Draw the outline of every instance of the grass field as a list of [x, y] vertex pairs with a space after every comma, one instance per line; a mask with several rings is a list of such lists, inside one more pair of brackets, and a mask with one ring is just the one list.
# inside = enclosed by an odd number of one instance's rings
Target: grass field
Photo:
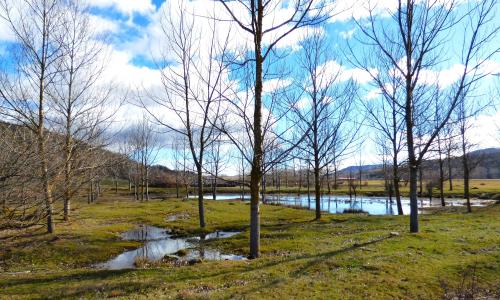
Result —
[[[500, 200], [500, 179], [472, 179], [470, 182], [470, 191], [471, 197], [488, 199], [498, 197]], [[364, 180], [360, 189], [359, 186], [356, 191], [358, 195], [375, 196], [386, 196], [387, 194], [384, 188], [384, 184], [383, 180]], [[453, 190], [449, 191], [449, 181], [444, 182], [444, 194], [446, 198], [459, 198], [463, 197], [463, 180], [456, 178], [453, 182]], [[307, 187], [302, 187], [299, 191], [298, 187], [283, 186], [279, 188], [271, 186], [267, 186], [266, 193], [307, 193]], [[339, 185], [338, 189], [330, 189], [330, 194], [335, 194], [344, 195], [349, 193], [349, 189], [346, 182]], [[224, 193], [241, 193], [241, 187], [220, 187], [217, 192]], [[152, 187], [150, 191], [160, 193], [167, 193], [173, 196], [176, 192], [175, 188], [156, 188]], [[409, 186], [401, 185], [401, 192], [403, 196], [409, 196]], [[433, 197], [439, 197], [439, 189], [433, 188]], [[428, 193], [424, 182], [423, 187], [423, 196], [427, 197]], [[328, 189], [323, 187], [322, 194], [328, 194]], [[180, 195], [185, 194], [185, 188], [180, 188]], [[212, 192], [210, 187], [206, 187], [206, 193]], [[191, 193], [196, 193], [195, 188], [189, 188]], [[314, 188], [312, 185], [309, 192], [314, 193]]]
[[[95, 204], [77, 203], [70, 223], [56, 223], [56, 235], [43, 234], [43, 229], [0, 233], [0, 298], [101, 298], [112, 297], [132, 299], [178, 298], [182, 299], [213, 298], [286, 299], [320, 298], [326, 299], [439, 299], [446, 295], [452, 296], [463, 291], [460, 286], [465, 277], [465, 286], [474, 285], [477, 294], [499, 297], [500, 282], [500, 204], [474, 209], [473, 213], [467, 215], [460, 207], [438, 209], [420, 217], [421, 233], [408, 234], [408, 216], [324, 215], [321, 221], [312, 221], [314, 212], [277, 206], [262, 205], [262, 258], [246, 261], [205, 261], [192, 266], [176, 266], [166, 263], [151, 268], [114, 271], [101, 270], [91, 267], [96, 263], [104, 261], [128, 249], [137, 248], [141, 243], [120, 240], [119, 234], [140, 224], [147, 224], [168, 228], [183, 234], [198, 232], [197, 208], [196, 201], [169, 200], [144, 202], [135, 202], [121, 194], [106, 192]], [[218, 229], [237, 229], [243, 232], [229, 239], [211, 241], [211, 245], [228, 253], [247, 254], [249, 207], [246, 203], [235, 201], [206, 201], [207, 231]], [[189, 218], [171, 222], [166, 221], [167, 217], [181, 212], [189, 214]]]

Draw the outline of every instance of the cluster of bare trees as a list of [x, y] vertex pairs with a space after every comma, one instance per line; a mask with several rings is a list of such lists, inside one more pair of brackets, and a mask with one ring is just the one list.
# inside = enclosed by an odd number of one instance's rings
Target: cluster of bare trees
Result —
[[[403, 146], [406, 151], [406, 158], [409, 169], [410, 199], [410, 232], [418, 232], [418, 210], [417, 203], [418, 189], [417, 185], [420, 168], [425, 156], [432, 147], [445, 126], [451, 122], [453, 115], [459, 111], [469, 97], [473, 97], [474, 89], [488, 73], [481, 70], [483, 66], [499, 49], [486, 47], [495, 38], [499, 26], [493, 23], [496, 1], [488, 1], [474, 2], [460, 7], [456, 1], [439, 1], [435, 0], [417, 1], [398, 1], [398, 7], [391, 17], [391, 26], [382, 25], [374, 13], [374, 7], [369, 7], [368, 22], [359, 22], [357, 27], [362, 34], [359, 41], [366, 45], [367, 51], [361, 54], [350, 47], [354, 64], [371, 75], [373, 81], [381, 96], [381, 103], [375, 108], [370, 107], [369, 111], [377, 120], [382, 113], [382, 122], [376, 122], [376, 127], [384, 132], [383, 137], [392, 143], [391, 156], [395, 159]], [[445, 62], [453, 58], [460, 67], [459, 75], [453, 83], [446, 85], [440, 77], [431, 75], [447, 66]], [[461, 36], [460, 42], [461, 50], [453, 57], [446, 56], [452, 47], [451, 33], [459, 32]], [[394, 187], [397, 188], [397, 167], [399, 163], [396, 158], [393, 163], [394, 179]], [[462, 115], [458, 121], [466, 121], [466, 115]]]
[[127, 175], [129, 182], [129, 190], [133, 189], [134, 199], [142, 201], [151, 199], [149, 194], [151, 168], [157, 160], [159, 150], [161, 145], [159, 135], [156, 129], [146, 116], [143, 116], [142, 120], [130, 126], [126, 135], [123, 146], [120, 150], [126, 159], [122, 160], [118, 167], [124, 167], [127, 171]]
[[[376, 142], [383, 157], [386, 188], [395, 197], [399, 214], [403, 213], [399, 183], [407, 177], [410, 185], [410, 232], [418, 232], [417, 198], [423, 187], [422, 161], [434, 154], [438, 160], [440, 197], [444, 206], [443, 188], [447, 176], [452, 189], [451, 158], [461, 151], [466, 192], [468, 188], [468, 174], [473, 165], [468, 158], [471, 146], [466, 137], [471, 118], [488, 105], [477, 101], [482, 80], [488, 75], [483, 67], [499, 50], [490, 45], [499, 29], [493, 23], [496, 0], [488, 0], [464, 4], [451, 0], [401, 0], [383, 21], [367, 1], [368, 18], [356, 21], [358, 34], [340, 52], [320, 28], [335, 12], [335, 1], [298, 0], [287, 3], [286, 16], [277, 15], [283, 4], [279, 1], [247, 0], [214, 1], [214, 16], [198, 16], [183, 2], [172, 4], [159, 16], [161, 25], [160, 56], [156, 61], [161, 77], [161, 86], [137, 91], [133, 102], [144, 110], [145, 116], [127, 132], [120, 169], [114, 173], [116, 191], [118, 177], [125, 173], [136, 200], [148, 200], [151, 168], [162, 149], [169, 148], [175, 162], [177, 198], [183, 187], [187, 196], [195, 174], [200, 227], [205, 228], [204, 185], [209, 177], [214, 200], [221, 173], [231, 163], [237, 164], [241, 176], [238, 184], [250, 187], [250, 258], [260, 256], [260, 205], [269, 179], [279, 186], [290, 165], [299, 180], [299, 190], [303, 182], [314, 183], [316, 219], [321, 219], [321, 192], [324, 181], [330, 191], [331, 175], [336, 190], [338, 165], [345, 157], [359, 151], [358, 182], [349, 174], [349, 187], [355, 193], [362, 185], [361, 128], [364, 122], [377, 132]], [[0, 89], [0, 114], [25, 130], [15, 131], [10, 124], [1, 129], [10, 139], [0, 140], [9, 155], [0, 160], [3, 213], [30, 219], [33, 215], [46, 217], [48, 231], [53, 232], [53, 207], [57, 199], [62, 199], [64, 220], [69, 220], [71, 200], [84, 184], [89, 183], [93, 201], [103, 160], [96, 158], [106, 144], [105, 133], [110, 121], [105, 109], [111, 98], [111, 87], [98, 85], [104, 69], [104, 45], [91, 29], [86, 8], [79, 0], [23, 0], [16, 4], [1, 0], [0, 15], [10, 26], [16, 38], [15, 67], [2, 75]], [[369, 100], [359, 96], [361, 88], [341, 63], [347, 63], [368, 75], [377, 95]], [[291, 52], [279, 44], [300, 30], [307, 33], [301, 40], [294, 72], [289, 67]], [[458, 66], [457, 76], [450, 83], [438, 77], [451, 61]], [[230, 46], [233, 30], [244, 36], [247, 43], [237, 50]], [[169, 132], [176, 137], [172, 143], [162, 143], [158, 132]], [[455, 54], [450, 49], [458, 35], [462, 48]], [[36, 171], [26, 172], [27, 164]], [[409, 170], [407, 176], [402, 171], [403, 166]], [[24, 213], [13, 212], [22, 207]]]
[[[67, 221], [70, 215], [71, 201], [83, 185], [93, 180], [105, 161], [98, 152], [106, 143], [104, 132], [109, 125], [109, 115], [104, 109], [110, 98], [111, 86], [99, 86], [98, 81], [103, 73], [105, 49], [90, 26], [87, 8], [81, 1], [47, 0], [32, 0], [14, 1], [1, 0], [0, 5], [0, 17], [8, 24], [15, 39], [12, 47], [13, 59], [11, 69], [3, 71], [0, 83], [0, 113], [3, 119], [12, 124], [3, 124], [2, 148], [6, 156], [2, 156], [2, 192], [3, 203], [2, 217], [9, 216], [6, 226], [13, 226], [30, 215], [29, 219], [36, 222], [45, 217], [48, 232], [54, 232], [54, 204], [60, 200], [63, 204], [63, 218]], [[18, 195], [12, 198], [3, 195]]]

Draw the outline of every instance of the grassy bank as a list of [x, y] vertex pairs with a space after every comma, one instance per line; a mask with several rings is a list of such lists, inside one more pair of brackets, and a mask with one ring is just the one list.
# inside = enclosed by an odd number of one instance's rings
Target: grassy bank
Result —
[[[471, 197], [488, 199], [497, 197], [500, 198], [500, 179], [472, 179], [470, 182], [470, 193]], [[384, 180], [364, 180], [361, 187], [357, 187], [356, 191], [357, 195], [372, 196], [388, 196], [384, 188]], [[456, 178], [453, 182], [453, 189], [449, 191], [449, 181], [444, 182], [444, 194], [446, 198], [462, 198], [464, 191], [463, 180]], [[284, 185], [280, 187], [268, 186], [266, 192], [272, 194], [278, 193], [289, 194], [307, 194], [307, 187], [287, 186]], [[325, 187], [321, 189], [322, 194], [345, 195], [349, 195], [349, 188], [346, 182], [342, 182], [337, 189], [330, 188], [330, 191]], [[241, 187], [221, 187], [217, 189], [218, 193], [241, 193]], [[176, 188], [156, 188], [152, 187], [151, 191], [157, 193], [165, 193], [171, 195], [176, 195]], [[409, 186], [402, 184], [400, 189], [403, 196], [407, 197], [409, 194]], [[432, 191], [434, 199], [440, 196], [439, 188], [434, 188]], [[424, 182], [423, 189], [423, 197], [429, 197]], [[187, 189], [191, 194], [195, 194], [196, 190], [192, 187]], [[211, 187], [205, 187], [205, 193], [212, 193]], [[180, 196], [185, 195], [185, 188], [180, 188]], [[310, 193], [314, 195], [314, 186], [310, 186]], [[248, 187], [245, 193], [249, 193]]]
[[[69, 224], [57, 223], [56, 235], [45, 235], [43, 231], [29, 230], [14, 238], [3, 231], [0, 242], [0, 298], [69, 298], [73, 297], [94, 298], [114, 297], [135, 298], [263, 298], [303, 298], [358, 299], [369, 298], [432, 299], [441, 298], [447, 289], [453, 295], [464, 276], [464, 270], [475, 270], [472, 277], [477, 278], [477, 287], [484, 294], [500, 290], [500, 205], [475, 209], [472, 214], [465, 214], [461, 208], [441, 209], [429, 215], [421, 216], [421, 234], [407, 234], [408, 218], [395, 216], [325, 215], [321, 221], [312, 221], [313, 212], [276, 206], [262, 205], [262, 258], [250, 261], [205, 261], [193, 266], [160, 265], [154, 268], [112, 271], [94, 269], [92, 265], [110, 258], [127, 249], [138, 247], [139, 243], [120, 240], [119, 234], [139, 224], [149, 224], [172, 229], [182, 234], [198, 232], [196, 201], [169, 200], [140, 203], [130, 201], [119, 195], [108, 194], [100, 198], [99, 203], [88, 205], [83, 202], [76, 203], [72, 220]], [[228, 239], [211, 242], [212, 246], [222, 249], [225, 253], [247, 254], [249, 208], [246, 203], [235, 201], [206, 201], [208, 231], [219, 229], [240, 229], [242, 233]], [[184, 213], [186, 218], [169, 222], [167, 216]]]

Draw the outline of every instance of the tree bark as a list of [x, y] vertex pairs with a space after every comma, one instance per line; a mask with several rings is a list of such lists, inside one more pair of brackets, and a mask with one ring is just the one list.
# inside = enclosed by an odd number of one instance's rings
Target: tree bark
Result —
[[201, 228], [205, 228], [204, 204], [203, 199], [203, 181], [202, 170], [202, 166], [201, 164], [197, 164], [197, 172], [198, 192], [198, 198], [199, 218], [199, 223]]
[[147, 165], [145, 168], [145, 187], [146, 201], [150, 200], [149, 199], [149, 168]]
[[[41, 163], [42, 182], [44, 194], [47, 225], [47, 233], [54, 233], [53, 214], [53, 205], [52, 192], [49, 178], [47, 156], [45, 146], [45, 131], [44, 133], [45, 119], [44, 107], [45, 101], [44, 97], [45, 89], [45, 60], [41, 64], [41, 72], [39, 84], [38, 122], [37, 134], [38, 142], [38, 152]], [[46, 42], [47, 33], [45, 32], [46, 28], [44, 24], [43, 44], [45, 48]]]
[[470, 195], [469, 182], [470, 184], [469, 175], [469, 164], [466, 146], [465, 136], [465, 132], [462, 132], [462, 152], [463, 156], [462, 161], [463, 166], [464, 182], [464, 198], [466, 199], [467, 207], [467, 212], [470, 213], [472, 212], [470, 200]]
[[438, 162], [439, 166], [439, 184], [440, 194], [441, 204], [443, 207], [447, 204], [445, 204], [444, 193], [444, 180], [445, 182], [444, 173], [444, 161], [442, 158], [441, 154], [441, 150], [440, 141], [438, 137], [438, 144], [439, 150], [438, 148], [439, 154]]
[[315, 185], [315, 206], [316, 204], [315, 213], [316, 213], [315, 218], [317, 220], [321, 219], [321, 201], [320, 197], [321, 197], [320, 189], [319, 170], [319, 165], [318, 161], [316, 161], [316, 165], [314, 169]]
[[449, 187], [449, 191], [451, 191], [453, 190], [452, 173], [451, 156], [451, 151], [452, 150], [448, 149], [447, 154], [448, 173]]
[[399, 184], [400, 179], [399, 176], [399, 168], [397, 160], [398, 160], [397, 157], [396, 153], [393, 157], [393, 179], [394, 193], [395, 193], [398, 215], [403, 215], [403, 211], [402, 207], [400, 191]]
[[[262, 78], [262, 69], [263, 61], [261, 45], [263, 33], [262, 31], [263, 17], [264, 10], [262, 0], [257, 0], [257, 15], [256, 19], [254, 40], [255, 64], [256, 69], [255, 78], [255, 91], [254, 114], [254, 123], [253, 134], [254, 141], [250, 188], [251, 197], [250, 230], [250, 258], [258, 258], [260, 255], [260, 216], [259, 199], [260, 187], [262, 176], [263, 143], [262, 128], [262, 89], [263, 85]], [[252, 1], [252, 7], [256, 4]], [[253, 11], [256, 11], [254, 6]]]

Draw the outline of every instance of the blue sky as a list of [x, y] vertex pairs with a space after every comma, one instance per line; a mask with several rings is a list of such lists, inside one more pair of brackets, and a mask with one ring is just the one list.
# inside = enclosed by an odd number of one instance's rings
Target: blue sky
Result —
[[[96, 30], [107, 35], [107, 42], [110, 47], [109, 70], [106, 75], [106, 79], [119, 84], [124, 88], [135, 90], [139, 88], [154, 88], [158, 86], [160, 75], [153, 62], [163, 48], [158, 38], [159, 23], [162, 13], [166, 11], [171, 3], [160, 0], [89, 0], [93, 22]], [[333, 48], [337, 50], [358, 35], [359, 31], [352, 20], [353, 16], [362, 22], [368, 13], [360, 1], [338, 1], [337, 14], [324, 27], [325, 34], [331, 42]], [[476, 138], [475, 142], [481, 147], [491, 147], [500, 146], [495, 133], [495, 124], [500, 118], [500, 114], [491, 110], [484, 113], [476, 120], [472, 135]], [[365, 79], [366, 75], [346, 62], [342, 60], [344, 70], [363, 87], [364, 98], [368, 99], [373, 93], [373, 89]], [[188, 8], [196, 14], [206, 15], [207, 11], [218, 14], [223, 12], [223, 8], [208, 0], [189, 1]], [[121, 124], [128, 124], [132, 121], [142, 117], [142, 111], [136, 105], [124, 105], [117, 114]], [[293, 53], [299, 52], [298, 43], [305, 32], [299, 32], [287, 39], [281, 48], [290, 50], [292, 54], [287, 63], [292, 70], [297, 68], [294, 62]], [[9, 45], [11, 41], [7, 27], [0, 22], [0, 54], [4, 59], [4, 64], [9, 64]], [[393, 0], [377, 0], [372, 2], [378, 6], [377, 12], [383, 20], [388, 11], [393, 10], [397, 2]], [[369, 140], [364, 146], [367, 151], [365, 163], [376, 163], [378, 158], [374, 147]], [[500, 59], [496, 56], [492, 61], [491, 68], [496, 72], [500, 72]], [[233, 42], [237, 44], [246, 42], [241, 33]], [[453, 77], [452, 71], [448, 71], [443, 77], [449, 78]], [[452, 67], [455, 62], [451, 59], [444, 66]], [[450, 44], [450, 50], [454, 49], [458, 40]], [[354, 164], [355, 158], [347, 160], [346, 164]], [[370, 136], [370, 129], [366, 128], [365, 133]]]

